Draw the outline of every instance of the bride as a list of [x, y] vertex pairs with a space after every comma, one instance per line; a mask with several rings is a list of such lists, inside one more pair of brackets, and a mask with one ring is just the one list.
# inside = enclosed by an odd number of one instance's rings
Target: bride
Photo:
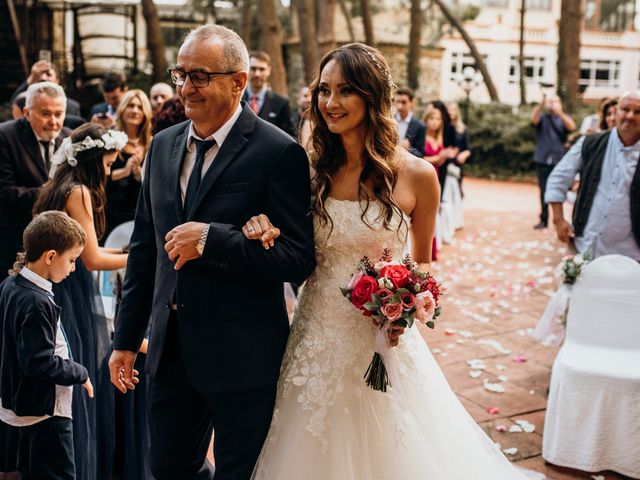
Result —
[[[399, 367], [400, 384], [384, 393], [367, 387], [363, 377], [373, 353], [376, 328], [340, 292], [355, 271], [355, 263], [365, 254], [375, 262], [388, 247], [399, 261], [409, 234], [412, 258], [426, 271], [430, 270], [431, 248], [439, 196], [439, 183], [433, 166], [397, 147], [397, 134], [391, 111], [394, 86], [385, 60], [377, 50], [362, 44], [350, 44], [329, 52], [320, 63], [320, 74], [312, 86], [311, 120], [314, 125], [310, 156], [314, 171], [312, 213], [314, 217], [317, 267], [302, 289], [283, 362], [273, 420], [253, 476], [254, 480], [385, 480], [389, 479], [468, 480], [518, 480], [526, 477], [508, 461], [463, 408], [455, 396], [417, 329], [395, 328], [387, 334]], [[263, 215], [251, 219], [242, 229], [247, 238], [261, 241], [266, 248], [277, 248], [278, 229]]]

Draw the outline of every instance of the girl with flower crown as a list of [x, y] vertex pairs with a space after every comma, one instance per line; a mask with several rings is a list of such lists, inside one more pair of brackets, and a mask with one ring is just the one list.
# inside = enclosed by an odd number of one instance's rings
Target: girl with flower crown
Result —
[[73, 410], [74, 443], [77, 478], [85, 480], [110, 479], [114, 445], [114, 400], [106, 363], [110, 349], [110, 330], [103, 309], [96, 281], [90, 272], [124, 269], [128, 255], [116, 249], [107, 249], [98, 246], [98, 239], [105, 233], [105, 183], [115, 158], [128, 140], [122, 132], [110, 131], [96, 124], [84, 124], [72, 132], [53, 157], [51, 179], [42, 189], [34, 206], [34, 214], [49, 210], [64, 211], [81, 224], [86, 233], [87, 239], [84, 250], [76, 263], [76, 270], [64, 281], [54, 287], [55, 301], [62, 309], [61, 320], [67, 333], [69, 346], [75, 360], [86, 367], [96, 390], [95, 399], [89, 399], [78, 389], [74, 389]]

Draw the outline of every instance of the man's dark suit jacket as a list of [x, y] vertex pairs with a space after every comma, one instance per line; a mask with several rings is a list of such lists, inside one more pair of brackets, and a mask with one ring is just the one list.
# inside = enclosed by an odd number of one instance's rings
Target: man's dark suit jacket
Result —
[[[184, 215], [180, 194], [179, 179], [186, 148], [190, 121], [171, 127], [155, 136], [148, 152], [147, 169], [138, 203], [123, 290], [123, 296], [116, 324], [114, 348], [136, 352], [145, 334], [150, 315], [152, 322], [146, 368], [153, 376], [157, 371], [164, 345], [171, 303], [176, 301], [178, 326], [185, 367], [192, 385], [203, 395], [242, 391], [276, 385], [289, 329], [283, 294], [283, 281], [302, 282], [315, 267], [312, 218], [309, 214], [310, 198], [309, 166], [305, 152], [293, 139], [256, 116], [245, 103], [242, 112], [203, 178], [190, 215]], [[210, 228], [203, 256], [188, 262], [178, 272], [164, 250], [166, 234], [175, 227], [189, 221], [209, 223]], [[259, 241], [246, 240], [240, 228], [252, 217], [263, 212], [283, 232], [272, 249], [265, 250]]]
[[0, 287], [0, 313], [2, 320], [0, 335], [1, 354], [0, 369], [0, 395], [2, 399], [2, 406], [11, 410], [20, 416], [34, 416], [53, 415], [55, 404], [55, 385], [67, 386], [84, 383], [89, 376], [86, 368], [70, 359], [64, 359], [54, 354], [60, 308], [49, 299], [46, 292], [20, 275], [5, 280]]
[[[292, 122], [290, 109], [288, 99], [270, 90], [268, 90], [265, 95], [264, 103], [258, 114], [259, 117], [275, 125], [293, 137], [296, 133], [296, 129]], [[248, 103], [249, 103], [248, 93], [245, 89], [243, 100]]]
[[[48, 174], [34, 132], [25, 118], [0, 124], [0, 279], [4, 278], [15, 260], [16, 253], [22, 247], [22, 236], [24, 229], [32, 217], [32, 209], [40, 188], [48, 179]], [[55, 141], [57, 149], [64, 138], [70, 133], [68, 129], [64, 128]]]
[[426, 129], [425, 124], [413, 116], [408, 126], [405, 138], [408, 139], [411, 145], [409, 152], [413, 155], [420, 158], [424, 157], [425, 153]]

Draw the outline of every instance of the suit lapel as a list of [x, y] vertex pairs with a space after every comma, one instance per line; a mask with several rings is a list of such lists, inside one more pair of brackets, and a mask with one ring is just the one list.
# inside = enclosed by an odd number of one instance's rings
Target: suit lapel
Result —
[[174, 146], [170, 158], [170, 178], [174, 178], [174, 193], [175, 199], [174, 203], [176, 215], [178, 220], [178, 224], [184, 223], [184, 214], [181, 194], [180, 179], [182, 168], [186, 154], [186, 145], [190, 123], [191, 122], [187, 122], [183, 131], [177, 135], [174, 141]]
[[39, 148], [37, 139], [31, 127], [27, 121], [24, 118], [21, 125], [22, 129], [21, 135], [23, 142], [23, 147], [31, 159], [34, 166], [42, 177], [44, 182], [49, 177]]
[[189, 217], [187, 221], [191, 219], [201, 203], [203, 199], [216, 181], [249, 140], [244, 136], [253, 130], [256, 120], [256, 118], [249, 106], [245, 104], [243, 107], [243, 111], [237, 120], [216, 156], [212, 164], [207, 171], [202, 180]]

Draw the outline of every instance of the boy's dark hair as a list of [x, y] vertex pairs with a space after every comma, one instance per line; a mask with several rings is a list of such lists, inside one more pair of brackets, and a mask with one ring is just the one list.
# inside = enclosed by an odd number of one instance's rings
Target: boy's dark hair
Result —
[[395, 94], [396, 98], [401, 95], [407, 96], [411, 102], [414, 98], [414, 94], [413, 90], [408, 87], [399, 87], [398, 89], [397, 87]]
[[271, 58], [269, 54], [263, 51], [262, 51], [254, 50], [256, 51], [251, 51], [249, 55], [250, 58], [256, 58], [267, 63], [267, 64], [271, 65]]
[[109, 72], [104, 75], [102, 82], [102, 88], [103, 92], [109, 93], [114, 91], [119, 88], [123, 90], [126, 88], [126, 79], [123, 73], [117, 72]]
[[25, 107], [26, 103], [26, 92], [22, 92], [16, 96], [12, 104], [13, 105], [15, 105], [22, 110]]
[[77, 246], [83, 246], [86, 241], [86, 235], [81, 225], [75, 220], [62, 211], [45, 211], [35, 216], [25, 229], [23, 235], [24, 252], [18, 253], [16, 262], [9, 273], [15, 277], [27, 262], [36, 262], [46, 251], [54, 250], [60, 254]]

